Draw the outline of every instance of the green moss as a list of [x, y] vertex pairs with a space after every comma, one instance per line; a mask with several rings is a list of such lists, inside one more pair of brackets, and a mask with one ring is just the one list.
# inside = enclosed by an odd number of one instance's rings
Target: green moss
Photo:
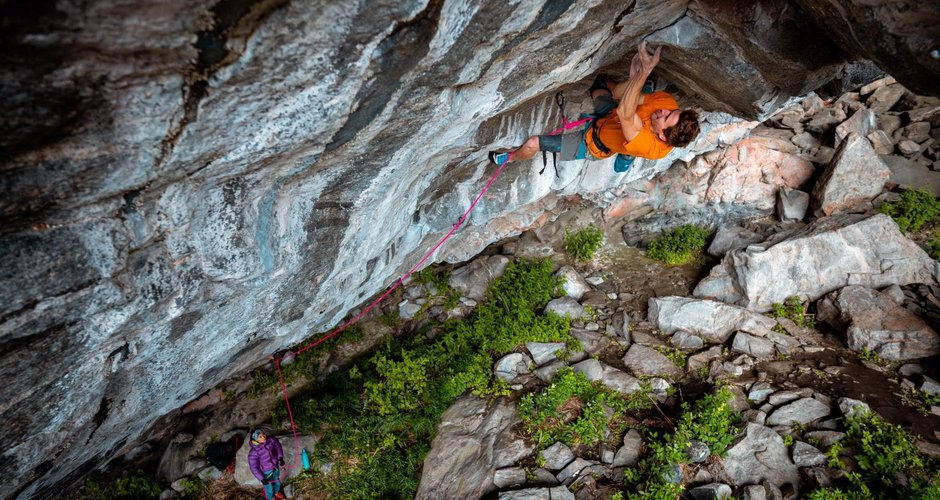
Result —
[[715, 455], [723, 456], [727, 447], [732, 443], [736, 432], [735, 424], [740, 420], [729, 404], [733, 396], [727, 388], [722, 387], [713, 395], [707, 395], [695, 403], [694, 408], [685, 401], [682, 405], [682, 414], [673, 433], [662, 436], [652, 431], [647, 437], [647, 454], [636, 467], [627, 469], [625, 475], [626, 491], [631, 499], [664, 499], [675, 500], [682, 492], [684, 488], [681, 484], [673, 484], [666, 480], [675, 465], [686, 461], [684, 450], [690, 439], [704, 442]]
[[903, 191], [898, 201], [885, 203], [879, 208], [879, 212], [891, 216], [902, 232], [914, 232], [918, 231], [927, 224], [935, 221], [940, 214], [940, 202], [927, 188], [909, 189]]
[[844, 473], [848, 484], [837, 488], [825, 488], [810, 498], [862, 498], [885, 499], [891, 498], [940, 499], [940, 465], [937, 461], [919, 453], [914, 437], [899, 427], [886, 422], [872, 412], [866, 412], [845, 418], [846, 436], [830, 448], [828, 454], [830, 467], [845, 467], [839, 455], [845, 448], [850, 448], [852, 457], [856, 464], [855, 470]]
[[608, 430], [612, 436], [621, 435], [625, 425], [622, 418], [627, 412], [651, 408], [653, 401], [647, 390], [625, 396], [600, 384], [588, 381], [584, 375], [565, 368], [558, 373], [552, 383], [540, 392], [526, 395], [518, 402], [524, 431], [536, 444], [540, 450], [560, 440], [570, 447], [582, 445], [591, 447], [600, 444]]
[[[815, 320], [814, 315], [806, 313], [801, 299], [797, 296], [790, 296], [785, 299], [784, 303], [773, 303], [771, 316], [777, 318], [786, 318], [791, 320], [798, 326], [802, 328], [811, 329], [815, 328]], [[780, 325], [776, 325], [773, 330], [786, 335], [786, 332]]]
[[680, 265], [697, 260], [701, 255], [710, 232], [708, 229], [689, 224], [685, 224], [669, 231], [660, 238], [651, 242], [647, 250], [648, 257], [673, 265]]
[[139, 470], [132, 472], [128, 472], [115, 480], [107, 482], [99, 476], [94, 476], [88, 479], [78, 491], [68, 497], [71, 500], [99, 500], [122, 499], [134, 500], [138, 499], [159, 498], [162, 491], [162, 489], [151, 474]]
[[936, 260], [940, 261], [940, 228], [932, 232], [928, 238], [926, 244], [926, 248], [928, 253], [930, 257]]
[[[428, 449], [441, 415], [457, 397], [469, 391], [482, 395], [508, 393], [508, 386], [491, 374], [494, 358], [508, 353], [528, 341], [559, 341], [571, 344], [576, 342], [569, 334], [569, 321], [554, 315], [544, 316], [540, 313], [557, 292], [559, 282], [553, 275], [551, 261], [513, 261], [502, 276], [493, 282], [484, 301], [466, 317], [436, 326], [438, 333], [431, 343], [419, 332], [400, 339], [389, 337], [383, 347], [371, 357], [360, 359], [349, 373], [336, 372], [301, 396], [291, 399], [294, 418], [302, 432], [316, 432], [323, 436], [315, 452], [315, 459], [334, 463], [330, 474], [315, 474], [310, 481], [328, 496], [347, 498], [413, 498], [417, 488], [419, 467]], [[273, 416], [274, 421], [286, 419], [286, 408], [280, 406]]]
[[673, 348], [671, 349], [667, 347], [653, 346], [654, 349], [664, 355], [678, 367], [681, 368], [685, 368], [687, 358], [687, 354], [678, 348]]
[[586, 262], [592, 260], [596, 251], [603, 245], [603, 232], [592, 224], [574, 233], [566, 229], [564, 239], [566, 253], [579, 261]]

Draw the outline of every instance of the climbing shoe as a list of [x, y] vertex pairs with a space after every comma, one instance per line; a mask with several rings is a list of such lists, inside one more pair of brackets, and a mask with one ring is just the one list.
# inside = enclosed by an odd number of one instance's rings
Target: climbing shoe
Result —
[[597, 90], [605, 90], [609, 94], [613, 95], [607, 84], [607, 81], [605, 77], [601, 75], [598, 75], [589, 89], [588, 94], [591, 99], [595, 99], [594, 92]]
[[502, 152], [494, 151], [490, 151], [488, 156], [490, 162], [496, 165], [501, 165], [505, 163], [508, 159], [511, 152], [509, 151]]
[[656, 88], [656, 84], [655, 80], [651, 79], [647, 79], [642, 89], [642, 93], [645, 94], [649, 94], [655, 92]]

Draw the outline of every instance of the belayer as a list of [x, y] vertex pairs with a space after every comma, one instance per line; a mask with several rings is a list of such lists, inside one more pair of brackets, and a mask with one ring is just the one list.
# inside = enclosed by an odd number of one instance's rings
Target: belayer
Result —
[[267, 435], [262, 429], [255, 429], [250, 435], [250, 448], [248, 456], [249, 468], [254, 476], [262, 483], [266, 499], [285, 499], [285, 495], [281, 492], [280, 467], [284, 465], [284, 455], [282, 445], [276, 437]]
[[667, 92], [655, 91], [650, 75], [660, 58], [661, 47], [649, 54], [645, 41], [639, 45], [637, 53], [632, 60], [629, 79], [623, 82], [609, 82], [599, 75], [589, 90], [594, 106], [594, 120], [584, 130], [567, 134], [532, 136], [519, 148], [513, 152], [489, 152], [490, 162], [500, 165], [507, 161], [523, 161], [531, 159], [540, 151], [560, 153], [560, 161], [584, 159], [603, 159], [618, 155], [614, 171], [625, 172], [636, 157], [651, 159], [662, 159], [675, 147], [686, 147], [699, 133], [698, 113], [693, 109], [680, 110], [677, 101]]

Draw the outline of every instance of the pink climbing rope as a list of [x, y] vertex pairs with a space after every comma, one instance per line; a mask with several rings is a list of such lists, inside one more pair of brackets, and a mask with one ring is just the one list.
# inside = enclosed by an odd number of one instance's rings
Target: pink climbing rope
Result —
[[[479, 202], [517, 150], [512, 150], [491, 176], [486, 184], [468, 208], [453, 226], [450, 231], [439, 240], [435, 246], [422, 257], [420, 261], [416, 264], [381, 295], [373, 301], [363, 310], [328, 334], [293, 352], [289, 351], [283, 355], [274, 359], [292, 431], [295, 448], [295, 461], [293, 465], [285, 465], [286, 468], [299, 468], [298, 463], [301, 455], [295, 422], [293, 417], [286, 386], [280, 366], [282, 359], [291, 354], [298, 355], [332, 338], [359, 320], [401, 285], [423, 264], [456, 232]], [[547, 135], [556, 135], [566, 130], [578, 127], [592, 120], [592, 118], [585, 118], [572, 122], [568, 122], [562, 113], [562, 126]]]

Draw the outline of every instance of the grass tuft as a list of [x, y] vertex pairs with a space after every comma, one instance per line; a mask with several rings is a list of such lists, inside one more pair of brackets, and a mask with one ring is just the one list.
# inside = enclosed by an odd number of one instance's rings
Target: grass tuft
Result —
[[679, 265], [698, 260], [701, 255], [710, 232], [708, 229], [689, 224], [685, 224], [669, 231], [660, 238], [651, 242], [647, 250], [648, 257], [671, 265]]
[[565, 251], [578, 261], [587, 262], [593, 259], [595, 253], [603, 244], [603, 232], [592, 224], [572, 234], [567, 228], [564, 236], [565, 246]]

